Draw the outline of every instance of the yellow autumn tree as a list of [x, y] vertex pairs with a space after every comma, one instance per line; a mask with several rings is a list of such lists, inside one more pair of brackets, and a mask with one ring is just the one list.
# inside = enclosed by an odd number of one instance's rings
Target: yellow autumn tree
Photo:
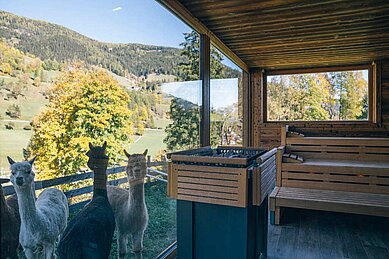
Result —
[[129, 96], [117, 83], [114, 79], [105, 72], [100, 70], [87, 70], [78, 68], [67, 72], [55, 83], [49, 97], [49, 103], [39, 115], [34, 118], [33, 123], [34, 132], [30, 142], [28, 150], [31, 155], [39, 155], [35, 163], [39, 179], [46, 179], [73, 174], [86, 165], [87, 158], [85, 154], [88, 149], [88, 143], [91, 142], [95, 145], [101, 144], [106, 140], [108, 144], [107, 152], [111, 164], [119, 161], [122, 157], [123, 147], [129, 142], [132, 131], [132, 125], [130, 119], [131, 113], [128, 108]]

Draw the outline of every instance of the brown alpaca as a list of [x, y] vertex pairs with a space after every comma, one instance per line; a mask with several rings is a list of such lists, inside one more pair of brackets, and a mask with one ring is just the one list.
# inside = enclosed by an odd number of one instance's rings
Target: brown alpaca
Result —
[[[1, 258], [17, 258], [17, 249], [19, 245], [20, 219], [18, 204], [16, 194], [11, 196], [6, 199], [1, 185], [0, 186], [0, 201], [1, 215], [0, 213], [1, 225]], [[0, 179], [0, 184], [4, 183], [9, 182], [9, 179]]]
[[133, 251], [138, 254], [143, 250], [143, 240], [144, 232], [147, 226], [148, 220], [148, 214], [144, 196], [144, 181], [147, 171], [146, 158], [147, 150], [142, 154], [129, 154], [124, 150], [125, 153], [128, 158], [128, 162], [126, 170], [129, 186], [129, 190], [113, 186], [107, 186], [108, 195], [109, 201], [114, 212], [118, 234], [118, 248], [119, 258], [123, 258], [127, 253], [127, 244], [129, 235], [132, 235], [133, 243]]
[[108, 200], [106, 187], [107, 181], [107, 176], [106, 172], [108, 164], [108, 157], [106, 153], [107, 142], [104, 142], [103, 146], [94, 146], [89, 143], [90, 151], [86, 154], [89, 158], [87, 165], [94, 172], [93, 187], [93, 195], [92, 199], [69, 223], [62, 237], [58, 246], [59, 257], [62, 259], [76, 259], [80, 258], [87, 259], [96, 259], [108, 258], [110, 253], [112, 240], [115, 228], [115, 218]]

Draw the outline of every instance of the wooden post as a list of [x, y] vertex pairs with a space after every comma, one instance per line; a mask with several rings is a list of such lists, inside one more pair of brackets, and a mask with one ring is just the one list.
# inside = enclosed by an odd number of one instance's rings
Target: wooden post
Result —
[[286, 146], [286, 138], [288, 130], [288, 125], [284, 126], [281, 126], [281, 146]]
[[200, 134], [200, 146], [210, 146], [210, 38], [204, 34], [200, 34], [200, 79], [202, 83], [202, 100], [201, 113]]
[[243, 106], [243, 146], [253, 146], [253, 133], [252, 135], [253, 129], [253, 123], [252, 116], [253, 118], [252, 99], [252, 90], [249, 78], [249, 74], [248, 73], [243, 71], [242, 74], [242, 84]]

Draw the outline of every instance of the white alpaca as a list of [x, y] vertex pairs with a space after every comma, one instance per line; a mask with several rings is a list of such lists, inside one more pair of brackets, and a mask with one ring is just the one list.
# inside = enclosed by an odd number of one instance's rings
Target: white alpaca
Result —
[[54, 188], [44, 190], [37, 199], [35, 198], [34, 179], [35, 176], [32, 170], [32, 165], [35, 158], [28, 162], [15, 162], [8, 156], [8, 160], [11, 165], [11, 181], [17, 194], [21, 221], [19, 240], [27, 259], [46, 258], [46, 259], [55, 257], [54, 251], [55, 247], [55, 242], [59, 236], [65, 229], [69, 212], [67, 199], [64, 193]]
[[126, 170], [129, 186], [129, 190], [128, 190], [113, 186], [107, 186], [108, 195], [109, 201], [114, 212], [116, 223], [118, 230], [118, 246], [119, 258], [123, 258], [127, 253], [127, 248], [128, 238], [131, 233], [133, 241], [133, 251], [137, 253], [141, 252], [143, 248], [143, 240], [144, 232], [147, 226], [148, 220], [148, 214], [144, 196], [144, 180], [147, 171], [146, 158], [147, 150], [142, 154], [136, 154], [130, 155], [125, 150], [125, 153], [128, 158], [128, 164]]

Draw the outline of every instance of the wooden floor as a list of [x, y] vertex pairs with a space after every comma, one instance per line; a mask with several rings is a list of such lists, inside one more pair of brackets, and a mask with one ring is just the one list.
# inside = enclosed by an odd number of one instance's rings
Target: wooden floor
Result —
[[348, 258], [355, 259], [353, 258], [389, 259], [389, 218], [327, 212], [295, 209], [286, 209], [283, 219], [283, 225], [279, 226], [274, 226], [270, 225], [269, 229], [268, 258]]

